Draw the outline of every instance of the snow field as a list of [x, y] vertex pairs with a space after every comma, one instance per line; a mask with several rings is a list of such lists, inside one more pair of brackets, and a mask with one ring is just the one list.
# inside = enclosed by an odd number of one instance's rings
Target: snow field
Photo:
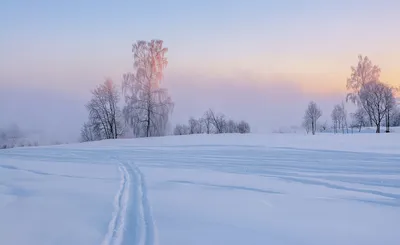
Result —
[[400, 147], [398, 134], [316, 135], [267, 134], [263, 135], [205, 135], [110, 141], [32, 148], [19, 148], [0, 152], [0, 242], [6, 244], [86, 244], [116, 245], [139, 244], [145, 245], [212, 244], [364, 244], [399, 244], [400, 204]]

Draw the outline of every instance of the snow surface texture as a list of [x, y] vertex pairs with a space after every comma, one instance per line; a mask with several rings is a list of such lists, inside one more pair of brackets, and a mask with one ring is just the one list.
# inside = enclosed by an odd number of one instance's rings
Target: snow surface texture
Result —
[[365, 245], [400, 245], [400, 153], [399, 134], [315, 135], [275, 134], [251, 135], [204, 135], [106, 141], [81, 144], [9, 149], [0, 151], [0, 244], [25, 245], [92, 245], [159, 245], [250, 244]]

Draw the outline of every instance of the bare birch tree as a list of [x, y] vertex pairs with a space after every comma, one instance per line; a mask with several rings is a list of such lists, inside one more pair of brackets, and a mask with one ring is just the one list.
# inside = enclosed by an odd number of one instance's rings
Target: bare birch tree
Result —
[[307, 129], [308, 128], [310, 128], [313, 135], [315, 135], [317, 128], [317, 123], [318, 119], [322, 116], [322, 112], [314, 101], [311, 101], [309, 104], [304, 116], [303, 126]]
[[[370, 59], [366, 56], [358, 55], [358, 62], [357, 66], [351, 66], [351, 76], [347, 80], [346, 88], [350, 91], [346, 97], [346, 101], [350, 101], [361, 107], [360, 96], [360, 92], [362, 87], [367, 83], [373, 81], [379, 81], [381, 70], [377, 65], [373, 65]], [[367, 110], [367, 112], [370, 124], [372, 125], [372, 114], [371, 116]]]
[[89, 126], [90, 124], [94, 134], [97, 139], [115, 139], [122, 134], [122, 126], [120, 121], [121, 113], [118, 104], [120, 97], [116, 85], [108, 78], [103, 84], [99, 85], [96, 89], [92, 91], [92, 98], [86, 106], [86, 107], [89, 112]]
[[166, 134], [167, 125], [169, 118], [174, 106], [173, 102], [166, 89], [160, 87], [160, 83], [163, 76], [163, 71], [168, 63], [166, 56], [167, 48], [163, 47], [163, 40], [151, 40], [150, 42], [142, 41], [137, 41], [133, 46], [132, 50], [134, 57], [134, 73], [128, 73], [123, 76], [123, 90], [126, 105], [123, 110], [125, 120], [132, 129], [135, 136], [138, 137], [162, 136]]

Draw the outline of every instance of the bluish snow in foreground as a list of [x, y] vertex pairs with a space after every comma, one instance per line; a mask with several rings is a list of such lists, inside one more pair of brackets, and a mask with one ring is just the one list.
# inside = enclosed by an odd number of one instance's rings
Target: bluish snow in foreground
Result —
[[400, 245], [400, 134], [316, 135], [318, 136], [266, 134], [262, 135], [203, 135], [108, 141], [45, 147], [19, 148], [0, 151], [0, 244], [28, 245], [128, 245], [143, 244], [148, 245], [263, 244], [352, 245], [356, 244], [369, 245]]

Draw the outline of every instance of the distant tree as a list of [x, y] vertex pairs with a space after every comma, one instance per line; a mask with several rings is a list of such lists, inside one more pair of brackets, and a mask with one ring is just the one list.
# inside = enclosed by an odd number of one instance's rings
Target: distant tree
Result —
[[12, 124], [8, 129], [6, 134], [7, 134], [9, 140], [11, 140], [11, 144], [14, 145], [15, 145], [24, 138], [24, 135], [20, 128], [17, 124]]
[[189, 120], [189, 134], [201, 134], [205, 131], [203, 130], [204, 126], [203, 120], [202, 118], [198, 119], [191, 117]]
[[243, 134], [246, 133], [250, 133], [250, 125], [246, 122], [242, 120], [238, 123], [233, 120], [226, 120], [225, 115], [221, 113], [217, 114], [210, 109], [206, 112], [202, 118], [196, 119], [193, 117], [189, 118], [188, 125], [178, 124], [174, 129], [174, 135], [195, 134], [199, 134], [206, 133], [208, 134], [213, 133], [217, 134], [226, 133], [239, 133]]
[[[362, 88], [366, 83], [374, 81], [379, 81], [381, 69], [377, 65], [373, 65], [371, 61], [367, 56], [363, 57], [362, 55], [358, 55], [358, 62], [357, 66], [351, 66], [351, 76], [347, 79], [347, 83], [346, 87], [350, 92], [347, 94], [346, 101], [350, 101], [360, 106], [361, 101], [360, 100], [360, 92]], [[368, 116], [369, 121], [371, 125], [373, 124], [372, 119], [372, 115], [369, 114], [369, 111], [366, 111]]]
[[238, 126], [235, 121], [234, 121], [231, 119], [227, 121], [226, 126], [226, 133], [238, 133]]
[[319, 125], [319, 131], [321, 132], [325, 132], [328, 128], [328, 124], [326, 121], [322, 123]]
[[396, 93], [400, 91], [400, 87], [398, 88], [386, 84], [387, 90], [385, 94], [385, 98], [387, 105], [387, 109], [385, 117], [386, 133], [390, 133], [391, 120], [392, 122], [394, 118], [395, 119], [397, 109], [398, 109], [396, 104], [397, 102], [395, 96]]
[[5, 128], [1, 130], [0, 128], [0, 143], [4, 149], [7, 148], [13, 148], [17, 146], [21, 146], [22, 143], [23, 145], [23, 141], [26, 136], [24, 132], [23, 132], [17, 124], [12, 124]]
[[211, 123], [213, 126], [215, 130], [215, 133], [219, 134], [221, 133], [225, 133], [226, 131], [227, 122], [226, 121], [225, 115], [221, 113], [217, 114], [216, 113], [215, 114], [213, 110], [209, 109], [207, 113], [208, 116], [210, 117]]
[[188, 126], [180, 124], [177, 124], [174, 130], [174, 135], [185, 135], [189, 134], [189, 130], [190, 131]]
[[115, 139], [119, 137], [122, 133], [121, 114], [118, 104], [120, 97], [116, 86], [109, 78], [105, 82], [92, 91], [92, 98], [86, 106], [86, 107], [89, 112], [89, 121], [87, 125], [91, 125], [93, 134], [99, 139]]
[[238, 134], [239, 133], [243, 134], [247, 133], [250, 133], [250, 126], [247, 122], [243, 121], [240, 121], [237, 125]]
[[359, 95], [360, 99], [360, 103], [362, 107], [367, 113], [369, 115], [370, 119], [376, 127], [376, 133], [380, 133], [380, 129], [382, 121], [389, 112], [393, 109], [395, 105], [395, 101], [394, 94], [392, 88], [381, 82], [372, 81], [363, 85], [360, 91]]
[[322, 112], [314, 101], [311, 101], [309, 104], [304, 116], [304, 118], [303, 125], [306, 129], [308, 133], [308, 129], [311, 129], [312, 134], [315, 135], [317, 128], [317, 123], [318, 119], [322, 116]]
[[392, 127], [399, 127], [400, 125], [400, 112], [399, 107], [395, 107], [392, 111], [390, 117], [391, 119], [390, 123]]
[[99, 140], [98, 135], [96, 136], [94, 132], [93, 127], [92, 125], [88, 123], [84, 123], [81, 130], [81, 142], [87, 142], [92, 141]]
[[347, 134], [348, 132], [347, 113], [347, 112], [344, 106], [344, 103], [342, 103], [335, 106], [331, 114], [332, 121], [333, 123], [334, 133], [338, 133], [339, 130], [341, 130], [344, 135], [346, 129]]
[[338, 112], [339, 114], [338, 109], [337, 105], [336, 105], [333, 110], [331, 114], [332, 121], [333, 125], [333, 129], [335, 134], [338, 133], [338, 129], [340, 126], [339, 127], [340, 122]]
[[192, 117], [191, 117], [188, 122], [189, 130], [189, 134], [194, 134], [196, 133], [197, 121], [197, 120]]
[[198, 123], [197, 133], [200, 134], [206, 133], [206, 123], [204, 118], [200, 117], [201, 118], [197, 119]]
[[309, 134], [311, 130], [312, 125], [311, 121], [308, 117], [304, 117], [303, 119], [302, 126], [306, 131], [307, 134]]
[[208, 134], [212, 133], [213, 129], [213, 113], [211, 109], [204, 113], [203, 120], [203, 124], [205, 128], [205, 132]]
[[166, 89], [160, 88], [159, 84], [163, 76], [163, 71], [168, 63], [167, 59], [165, 55], [168, 49], [163, 46], [163, 40], [152, 40], [149, 42], [143, 41], [139, 41], [133, 44], [134, 63], [135, 73], [128, 73], [123, 76], [123, 89], [126, 104], [123, 110], [125, 120], [133, 130], [136, 137], [164, 136], [166, 132], [169, 116], [172, 112], [174, 104]]
[[361, 107], [355, 111], [355, 112], [351, 114], [352, 121], [351, 126], [352, 124], [352, 128], [358, 128], [359, 132], [361, 132], [362, 127], [365, 127], [368, 123], [368, 116], [364, 109]]
[[0, 141], [6, 141], [7, 140], [7, 136], [6, 132], [1, 131], [0, 134]]

